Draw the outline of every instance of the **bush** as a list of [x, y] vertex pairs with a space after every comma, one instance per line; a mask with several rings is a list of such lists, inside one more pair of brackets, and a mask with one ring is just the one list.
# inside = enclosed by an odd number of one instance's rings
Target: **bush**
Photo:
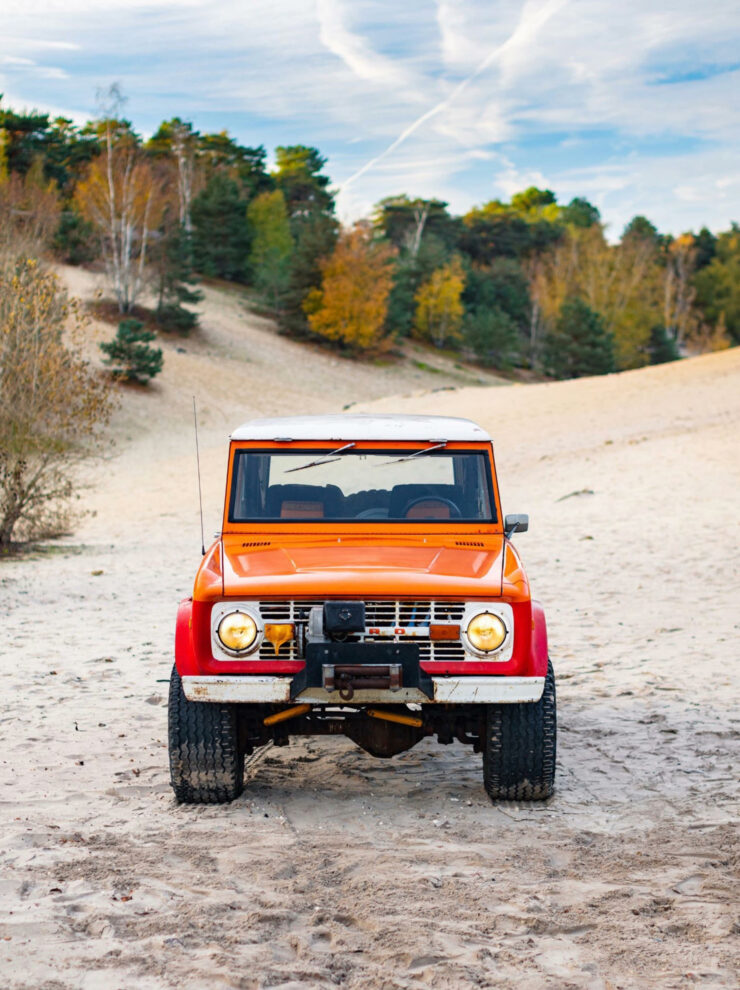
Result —
[[100, 348], [107, 356], [103, 363], [112, 367], [114, 377], [126, 381], [145, 384], [162, 371], [163, 361], [163, 354], [161, 349], [151, 347], [150, 342], [155, 339], [155, 333], [144, 328], [140, 320], [126, 319], [119, 323], [116, 335], [113, 341], [100, 343]]
[[165, 303], [156, 310], [156, 322], [164, 330], [186, 336], [193, 330], [198, 327], [198, 315], [186, 309], [177, 303]]
[[80, 355], [82, 343], [77, 339], [84, 322], [78, 310], [69, 301], [56, 276], [43, 270], [35, 259], [4, 257], [0, 257], [0, 548], [7, 548], [16, 534], [28, 540], [68, 526], [69, 508], [77, 497], [79, 484], [73, 468], [81, 461], [94, 455], [98, 450], [100, 428], [108, 419], [111, 402], [110, 383], [94, 372]]

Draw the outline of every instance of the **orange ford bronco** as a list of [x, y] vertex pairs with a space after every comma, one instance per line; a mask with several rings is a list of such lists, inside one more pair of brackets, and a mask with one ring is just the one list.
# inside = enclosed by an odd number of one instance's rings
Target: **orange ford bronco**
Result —
[[285, 746], [292, 735], [344, 734], [374, 757], [391, 757], [434, 735], [442, 744], [457, 740], [482, 753], [484, 786], [492, 799], [535, 800], [549, 797], [553, 790], [556, 743], [555, 686], [542, 607], [531, 599], [528, 581], [511, 536], [528, 528], [527, 515], [502, 515], [491, 439], [480, 427], [465, 419], [412, 416], [339, 415], [255, 420], [242, 425], [231, 438], [222, 532], [206, 553], [196, 576], [193, 597], [180, 603], [169, 705], [169, 744], [172, 787], [179, 802], [229, 802], [243, 791], [244, 756], [269, 742]]

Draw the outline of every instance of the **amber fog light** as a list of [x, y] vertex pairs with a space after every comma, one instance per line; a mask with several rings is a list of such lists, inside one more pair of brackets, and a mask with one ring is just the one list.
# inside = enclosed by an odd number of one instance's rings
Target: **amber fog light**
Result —
[[497, 615], [486, 611], [474, 617], [467, 626], [466, 635], [471, 646], [477, 651], [484, 653], [490, 653], [500, 648], [505, 641], [508, 631], [503, 619]]
[[244, 612], [234, 611], [224, 616], [219, 623], [217, 630], [218, 637], [226, 649], [235, 653], [245, 653], [255, 644], [258, 634], [257, 624], [251, 616]]

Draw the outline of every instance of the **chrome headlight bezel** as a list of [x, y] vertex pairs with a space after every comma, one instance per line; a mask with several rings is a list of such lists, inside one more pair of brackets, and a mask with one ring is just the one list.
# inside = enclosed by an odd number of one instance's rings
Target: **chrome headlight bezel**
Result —
[[[461, 640], [466, 652], [477, 659], [505, 662], [511, 659], [513, 652], [514, 628], [513, 611], [509, 603], [493, 602], [489, 603], [481, 602], [474, 602], [466, 606], [461, 625]], [[501, 620], [507, 633], [500, 645], [494, 650], [486, 652], [475, 647], [467, 635], [467, 630], [471, 622], [478, 616], [488, 613], [493, 614]]]
[[[211, 620], [211, 635], [213, 656], [217, 659], [234, 660], [244, 659], [259, 651], [264, 635], [264, 625], [258, 609], [254, 603], [242, 602], [222, 602], [213, 606]], [[219, 633], [220, 625], [226, 617], [235, 613], [246, 614], [255, 623], [256, 635], [252, 643], [245, 649], [236, 651], [227, 646], [221, 639]]]

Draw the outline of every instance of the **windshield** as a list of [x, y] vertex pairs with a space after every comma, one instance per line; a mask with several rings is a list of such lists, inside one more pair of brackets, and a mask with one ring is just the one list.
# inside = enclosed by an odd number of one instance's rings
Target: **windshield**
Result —
[[236, 450], [229, 513], [230, 522], [273, 521], [373, 521], [496, 522], [488, 457], [481, 452], [434, 449], [421, 456], [409, 457], [405, 451], [394, 450], [362, 451], [347, 449], [343, 452], [291, 449], [287, 451]]

